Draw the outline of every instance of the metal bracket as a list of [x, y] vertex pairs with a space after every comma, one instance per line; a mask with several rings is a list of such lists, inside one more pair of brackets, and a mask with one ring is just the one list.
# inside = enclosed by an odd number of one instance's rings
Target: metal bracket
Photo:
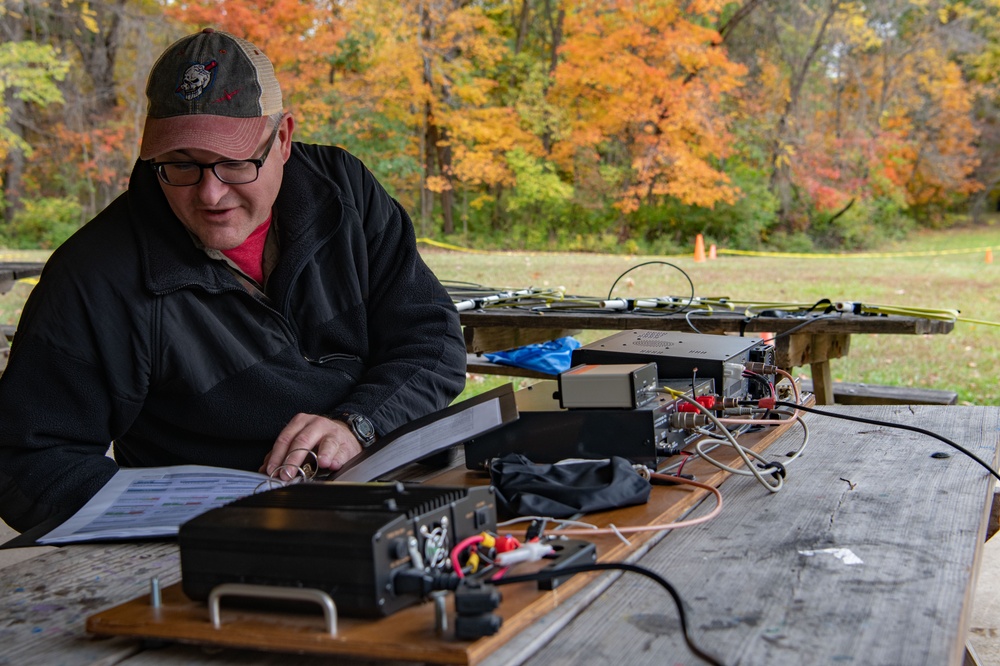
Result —
[[323, 610], [327, 632], [334, 638], [337, 634], [337, 612], [335, 604], [329, 594], [317, 589], [309, 588], [296, 588], [248, 584], [229, 583], [219, 585], [212, 589], [208, 599], [209, 615], [215, 629], [221, 629], [220, 606], [222, 596], [234, 596], [286, 600], [291, 601], [311, 601], [320, 605]]

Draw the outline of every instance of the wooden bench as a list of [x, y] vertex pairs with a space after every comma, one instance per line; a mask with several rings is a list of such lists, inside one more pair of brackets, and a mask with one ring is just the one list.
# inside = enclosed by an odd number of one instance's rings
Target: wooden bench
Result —
[[543, 379], [554, 379], [555, 376], [528, 369], [500, 364], [492, 362], [482, 355], [467, 353], [467, 372], [478, 374], [500, 375], [516, 377]]
[[[833, 382], [833, 395], [835, 404], [854, 405], [873, 405], [912, 404], [935, 405], [957, 405], [957, 393], [953, 391], [930, 389], [924, 389], [900, 386], [889, 386], [858, 383]], [[811, 380], [802, 380], [801, 386], [803, 391], [812, 392], [813, 385]]]

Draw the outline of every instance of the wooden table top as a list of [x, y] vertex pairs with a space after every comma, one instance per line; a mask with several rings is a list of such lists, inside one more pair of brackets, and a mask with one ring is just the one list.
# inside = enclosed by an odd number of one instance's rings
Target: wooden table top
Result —
[[[726, 506], [716, 519], [699, 527], [657, 534], [629, 559], [666, 577], [683, 597], [694, 642], [727, 664], [960, 664], [993, 485], [986, 470], [936, 439], [908, 431], [807, 414], [811, 438], [805, 454], [789, 466], [784, 489], [773, 495], [747, 477], [730, 477], [721, 484]], [[95, 640], [84, 632], [86, 617], [148, 593], [152, 575], [166, 587], [180, 579], [179, 555], [175, 543], [147, 543], [67, 546], [0, 570], [0, 635], [4, 640], [4, 656], [10, 663], [123, 664], [130, 666], [185, 664], [330, 664], [321, 657], [225, 649], [209, 651], [190, 645], [154, 646], [123, 638]], [[679, 634], [676, 608], [668, 596], [648, 579], [629, 574], [602, 575], [570, 598], [558, 598], [558, 607], [479, 662], [488, 666], [616, 663], [628, 664], [701, 663], [685, 646]], [[996, 407], [868, 406], [825, 408], [834, 413], [892, 421], [931, 430], [957, 442], [991, 464], [996, 459], [1000, 414]], [[772, 458], [799, 447], [803, 433], [791, 427], [768, 448]], [[694, 516], [711, 508], [708, 501], [693, 511]], [[931, 457], [942, 450], [953, 456]]]
[[44, 263], [40, 262], [0, 262], [0, 294], [7, 292], [16, 280], [40, 275]]
[[0, 262], [0, 277], [6, 277], [14, 279], [20, 279], [26, 277], [31, 277], [39, 275], [44, 266], [44, 262]]
[[[742, 312], [718, 311], [711, 314], [695, 314], [688, 323], [684, 314], [658, 315], [652, 312], [646, 314], [609, 312], [603, 313], [568, 312], [548, 310], [541, 314], [526, 310], [498, 308], [460, 312], [460, 321], [464, 326], [478, 328], [492, 327], [585, 329], [592, 330], [627, 330], [636, 329], [682, 331], [692, 332], [691, 323], [702, 333], [713, 334], [739, 332], [742, 326], [747, 333], [767, 332], [780, 333], [803, 324], [808, 319], [795, 316], [782, 317], [760, 316], [748, 320]], [[815, 318], [800, 331], [811, 334], [835, 333], [852, 334], [906, 334], [913, 335], [950, 333], [954, 327], [954, 321], [897, 315], [859, 315], [842, 313], [831, 317]]]

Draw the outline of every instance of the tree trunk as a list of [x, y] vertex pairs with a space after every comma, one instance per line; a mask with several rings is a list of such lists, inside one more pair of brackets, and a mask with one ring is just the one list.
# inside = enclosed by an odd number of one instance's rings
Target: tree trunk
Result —
[[[565, 10], [561, 8], [554, 15], [551, 4], [551, 0], [545, 0], [545, 13], [551, 36], [551, 44], [549, 58], [548, 79], [543, 90], [543, 96], [548, 94], [549, 84], [558, 65], [558, 51], [562, 41]], [[546, 154], [550, 154], [553, 144], [552, 130], [547, 128], [541, 138]]]
[[808, 74], [824, 41], [826, 31], [839, 6], [839, 0], [831, 0], [826, 12], [807, 53], [795, 71], [790, 84], [788, 98], [776, 125], [771, 154], [772, 173], [770, 180], [771, 191], [779, 201], [778, 219], [785, 228], [794, 228], [792, 213], [793, 189], [790, 162], [787, 156], [787, 147], [793, 138], [795, 120], [801, 93]]
[[[442, 230], [446, 235], [454, 232], [454, 199], [452, 183], [452, 156], [447, 129], [438, 124], [432, 104], [428, 102], [425, 107], [425, 133], [424, 168], [426, 177], [432, 175], [436, 164], [437, 174], [447, 182], [448, 187], [440, 192], [443, 223]], [[435, 85], [432, 62], [429, 52], [425, 49], [422, 55], [423, 61], [423, 78], [428, 87], [444, 107], [450, 102], [450, 88], [447, 81], [443, 80], [439, 85]], [[420, 8], [422, 28], [422, 41], [426, 44], [432, 44], [434, 39], [434, 19], [429, 8], [423, 4]], [[428, 191], [428, 199], [432, 199], [433, 194]]]
[[[20, 199], [20, 190], [25, 167], [25, 154], [19, 149], [13, 148], [8, 153], [2, 165], [3, 198], [0, 202], [3, 214], [2, 220], [5, 227], [12, 223], [16, 212], [22, 207]], [[24, 25], [18, 17], [24, 14], [23, 2], [19, 0], [5, 0], [7, 10], [0, 19], [0, 36], [3, 42], [23, 42], [25, 33]], [[25, 104], [14, 96], [13, 90], [7, 89], [1, 102], [8, 109], [7, 129], [17, 137], [24, 138], [26, 130], [20, 121], [25, 112]]]

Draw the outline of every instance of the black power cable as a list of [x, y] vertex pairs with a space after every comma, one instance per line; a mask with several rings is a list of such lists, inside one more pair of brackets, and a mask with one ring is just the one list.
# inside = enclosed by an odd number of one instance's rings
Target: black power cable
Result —
[[614, 281], [609, 289], [607, 299], [611, 299], [615, 288], [620, 280], [632, 271], [641, 267], [652, 265], [662, 265], [675, 269], [682, 274], [687, 281], [690, 288], [690, 295], [687, 302], [679, 309], [668, 314], [679, 314], [684, 312], [692, 304], [696, 297], [694, 284], [690, 277], [684, 270], [677, 266], [668, 262], [656, 260], [641, 263], [631, 267], [619, 275]]
[[544, 570], [536, 573], [505, 577], [489, 581], [495, 585], [503, 585], [524, 582], [531, 582], [595, 571], [617, 570], [635, 573], [648, 577], [666, 590], [673, 599], [677, 607], [682, 634], [686, 644], [692, 653], [706, 662], [715, 666], [722, 666], [722, 662], [696, 645], [691, 638], [688, 632], [687, 620], [682, 599], [673, 586], [664, 578], [652, 570], [626, 563], [616, 563], [612, 562], [562, 567], [551, 570]]
[[914, 432], [932, 437], [950, 446], [969, 457], [987, 470], [994, 477], [1000, 481], [1000, 474], [987, 463], [962, 446], [943, 436], [929, 430], [915, 426], [855, 416], [824, 411], [790, 402], [782, 401], [776, 401], [775, 405], [787, 407], [834, 418], [879, 426], [895, 428]]

